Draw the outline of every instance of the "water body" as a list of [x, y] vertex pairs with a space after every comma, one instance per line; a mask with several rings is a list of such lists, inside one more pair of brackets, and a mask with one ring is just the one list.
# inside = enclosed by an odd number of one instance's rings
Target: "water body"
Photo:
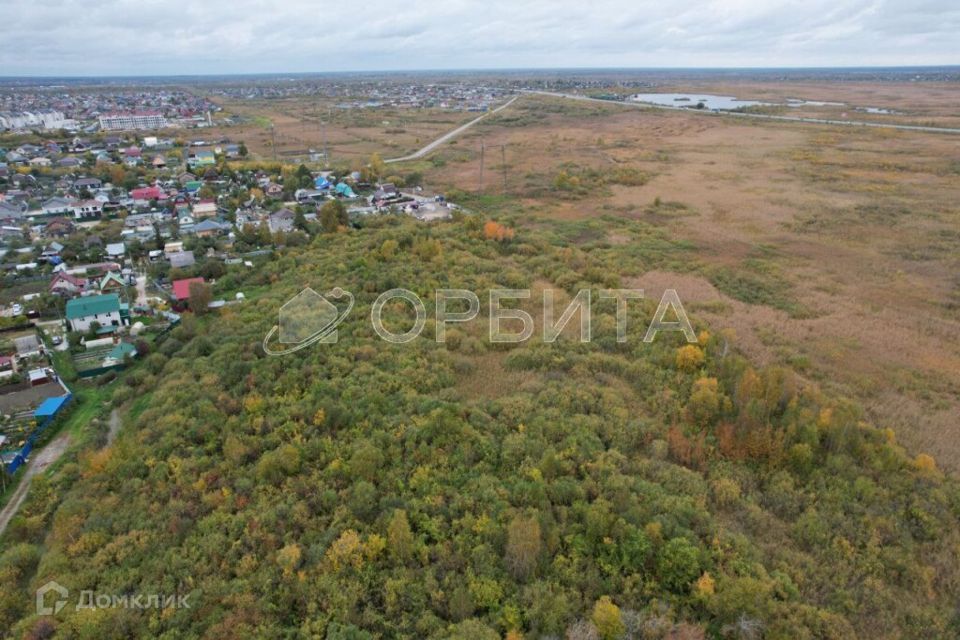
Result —
[[816, 106], [820, 107], [827, 106], [844, 106], [847, 104], [842, 102], [818, 101], [814, 101], [801, 99], [789, 98], [787, 101], [787, 106], [791, 107], [812, 106]]
[[[692, 108], [716, 111], [733, 111], [739, 108], [755, 106], [783, 106], [794, 107], [811, 106], [816, 107], [839, 106], [848, 106], [844, 102], [819, 101], [790, 98], [784, 103], [779, 103], [739, 99], [733, 96], [727, 96], [710, 94], [674, 93], [638, 93], [630, 97], [633, 101], [679, 108]], [[857, 111], [873, 114], [895, 114], [895, 110], [875, 107], [852, 107]]]
[[[751, 100], [741, 100], [735, 97], [710, 94], [657, 93], [641, 93], [633, 95], [631, 100], [666, 106], [684, 108], [701, 108], [711, 110], [734, 110], [738, 108], [762, 105], [774, 105], [770, 103]], [[704, 107], [698, 107], [701, 103]]]

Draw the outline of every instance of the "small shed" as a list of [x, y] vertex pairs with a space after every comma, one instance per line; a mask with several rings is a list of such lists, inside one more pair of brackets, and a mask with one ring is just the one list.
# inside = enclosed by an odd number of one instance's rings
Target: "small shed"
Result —
[[69, 394], [63, 396], [51, 397], [44, 400], [34, 412], [34, 418], [36, 419], [38, 426], [43, 426], [50, 422], [64, 406], [68, 403], [72, 396]]
[[28, 375], [31, 386], [36, 386], [50, 382], [50, 377], [46, 369], [40, 368], [29, 370]]

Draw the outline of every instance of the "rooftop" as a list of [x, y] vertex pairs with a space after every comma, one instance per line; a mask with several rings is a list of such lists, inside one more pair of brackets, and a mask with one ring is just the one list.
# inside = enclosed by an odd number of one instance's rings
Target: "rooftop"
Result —
[[66, 309], [66, 318], [72, 320], [99, 314], [105, 314], [120, 310], [120, 303], [118, 294], [106, 294], [101, 295], [77, 298], [72, 299], [67, 302]]

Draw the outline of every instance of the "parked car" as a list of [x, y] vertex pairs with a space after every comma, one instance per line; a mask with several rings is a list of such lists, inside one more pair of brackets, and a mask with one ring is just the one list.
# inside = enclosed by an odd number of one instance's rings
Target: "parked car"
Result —
[[60, 345], [62, 342], [62, 338], [59, 336], [54, 336], [52, 339], [52, 344], [56, 346], [56, 345]]
[[14, 303], [12, 306], [12, 312], [14, 316], [20, 315], [23, 313], [23, 309], [22, 305], [18, 303]]

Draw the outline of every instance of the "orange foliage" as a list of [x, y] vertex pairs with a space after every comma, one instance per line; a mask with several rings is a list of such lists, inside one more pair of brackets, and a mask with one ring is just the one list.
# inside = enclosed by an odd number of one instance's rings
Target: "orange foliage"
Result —
[[751, 459], [756, 460], [766, 460], [772, 463], [779, 463], [783, 457], [784, 433], [768, 426], [738, 429], [734, 425], [726, 423], [719, 426], [716, 431], [717, 445], [722, 456], [735, 460]]
[[491, 240], [495, 240], [501, 242], [513, 239], [515, 234], [514, 230], [510, 228], [491, 220], [486, 222], [483, 228], [484, 238]]
[[704, 467], [706, 461], [705, 434], [701, 433], [694, 437], [687, 437], [679, 427], [673, 426], [668, 430], [667, 440], [671, 456], [679, 463], [685, 466], [700, 469]]

